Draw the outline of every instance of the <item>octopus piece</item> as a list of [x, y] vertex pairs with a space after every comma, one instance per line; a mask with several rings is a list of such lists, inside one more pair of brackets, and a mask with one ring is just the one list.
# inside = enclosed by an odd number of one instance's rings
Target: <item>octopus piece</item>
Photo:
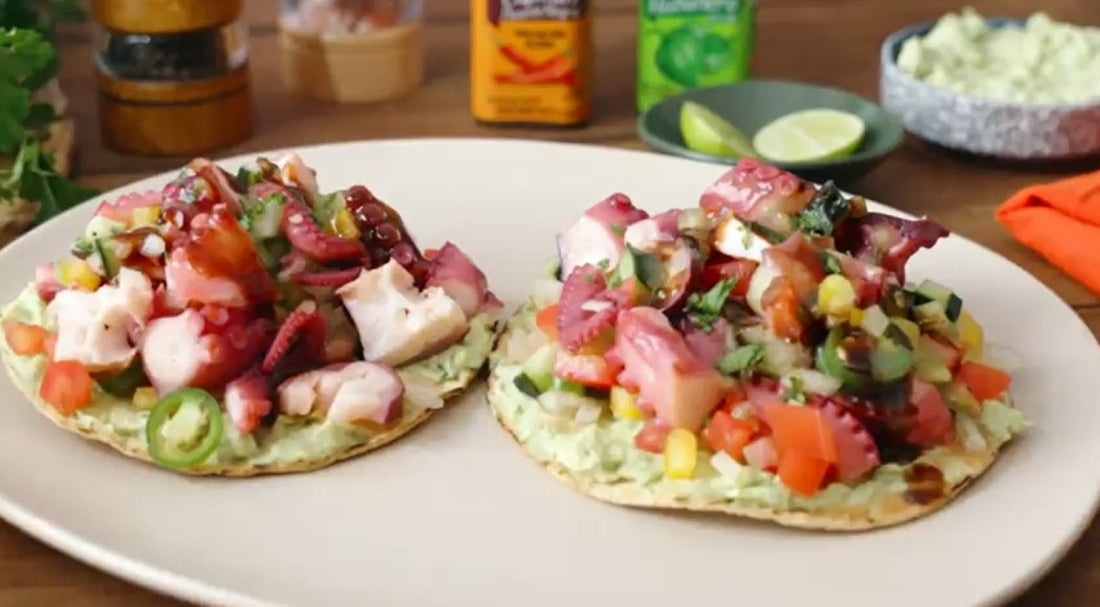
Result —
[[305, 194], [308, 201], [312, 204], [316, 201], [320, 191], [318, 183], [315, 176], [315, 172], [307, 166], [296, 153], [288, 153], [275, 159], [274, 163], [278, 168], [280, 179], [285, 185], [299, 189]]
[[427, 287], [421, 291], [416, 288], [413, 276], [396, 261], [391, 260], [381, 267], [361, 273], [357, 279], [336, 290], [357, 329], [365, 360], [396, 366], [425, 354], [438, 351], [458, 341], [468, 330], [468, 321], [459, 304], [438, 287]]
[[654, 256], [660, 261], [662, 271], [661, 284], [655, 288], [653, 306], [662, 310], [668, 310], [678, 306], [684, 301], [693, 283], [696, 268], [695, 257], [690, 247], [684, 239], [680, 237], [679, 226], [679, 210], [674, 209], [653, 217], [641, 220], [630, 225], [626, 230], [624, 235], [625, 243], [636, 251]]
[[304, 286], [323, 287], [340, 287], [354, 280], [364, 271], [368, 269], [360, 266], [338, 270], [327, 270], [315, 272], [301, 271], [291, 275], [291, 280], [296, 283]]
[[317, 305], [312, 299], [303, 302], [287, 316], [278, 330], [261, 364], [261, 372], [272, 373], [279, 365], [285, 370], [289, 368], [297, 371], [299, 367], [306, 366], [324, 359], [326, 330], [324, 317], [318, 310]]
[[280, 411], [290, 416], [306, 416], [317, 410], [324, 413], [327, 420], [335, 423], [348, 424], [367, 422], [384, 425], [399, 420], [403, 412], [404, 385], [398, 375], [388, 366], [370, 362], [359, 361], [332, 365], [300, 374], [283, 382], [277, 390]]
[[233, 214], [239, 214], [241, 210], [240, 198], [243, 193], [238, 187], [234, 178], [210, 160], [203, 158], [198, 158], [193, 160], [187, 165], [187, 169], [206, 182], [209, 187], [215, 194], [215, 204], [225, 205]]
[[619, 377], [620, 385], [638, 394], [637, 403], [640, 408], [652, 411], [659, 422], [670, 428], [682, 428], [698, 433], [709, 413], [721, 402], [729, 382], [711, 366], [694, 354], [685, 342], [683, 336], [671, 326], [667, 317], [659, 310], [649, 307], [636, 307], [620, 312], [616, 323], [615, 342], [607, 357], [624, 368]]
[[734, 327], [724, 318], [719, 317], [713, 324], [709, 331], [698, 328], [686, 318], [681, 321], [681, 329], [685, 342], [688, 348], [695, 356], [708, 365], [713, 366], [727, 353], [734, 349], [737, 345]]
[[114, 202], [103, 201], [95, 210], [94, 217], [101, 217], [119, 223], [128, 224], [131, 220], [134, 211], [141, 208], [158, 207], [162, 204], [163, 198], [159, 192], [148, 191], [146, 192], [126, 194], [120, 197]]
[[57, 281], [55, 273], [55, 268], [53, 263], [44, 263], [36, 267], [35, 271], [34, 284], [37, 295], [45, 303], [50, 303], [56, 295], [65, 288]]
[[813, 197], [815, 191], [811, 184], [786, 171], [749, 159], [741, 159], [737, 164], [705, 189], [701, 196], [699, 205], [708, 215], [717, 216], [733, 214], [743, 221], [757, 223], [784, 236], [791, 232], [790, 219], [803, 210]]
[[262, 419], [268, 415], [273, 410], [273, 391], [268, 377], [255, 368], [227, 384], [223, 400], [227, 412], [235, 428], [242, 434], [248, 434], [254, 431]]
[[201, 309], [189, 308], [179, 314], [155, 319], [146, 326], [140, 349], [145, 372], [153, 387], [162, 395], [182, 387], [200, 388], [213, 392], [220, 392], [229, 381], [239, 376], [261, 356], [270, 337], [270, 326], [265, 320], [253, 318], [245, 311], [217, 306], [207, 306]]
[[849, 483], [860, 479], [870, 471], [878, 467], [880, 463], [879, 450], [871, 435], [859, 420], [846, 411], [844, 407], [831, 400], [826, 399], [820, 403], [823, 419], [832, 429], [837, 456], [836, 468], [838, 481]]
[[931, 248], [939, 239], [948, 237], [951, 233], [940, 224], [926, 218], [911, 220], [888, 214], [870, 212], [862, 217], [850, 220], [841, 225], [836, 234], [837, 249], [852, 255], [861, 261], [880, 266], [895, 276], [900, 285], [905, 283], [905, 266], [910, 257], [922, 248]]
[[276, 285], [268, 274], [254, 248], [252, 241], [225, 207], [218, 206], [212, 213], [196, 216], [186, 239], [170, 253], [165, 270], [168, 292], [181, 307], [188, 304], [209, 304], [240, 308], [252, 308], [276, 302], [278, 294]]
[[347, 239], [325, 233], [315, 222], [307, 205], [291, 195], [283, 206], [281, 226], [286, 237], [294, 249], [302, 253], [315, 262], [324, 263], [358, 260], [365, 258], [367, 254], [365, 247], [359, 240]]
[[636, 208], [627, 196], [620, 193], [616, 193], [590, 208], [569, 228], [558, 236], [557, 243], [562, 277], [567, 277], [578, 267], [585, 265], [598, 266], [602, 264], [615, 265], [618, 261], [625, 247], [624, 234], [629, 226], [648, 217], [646, 212]]
[[57, 336], [54, 352], [54, 360], [79, 362], [92, 372], [108, 372], [121, 370], [129, 366], [137, 352], [130, 338], [133, 324], [144, 325], [153, 312], [153, 290], [149, 279], [138, 272], [123, 267], [118, 276], [117, 285], [106, 285], [93, 292], [71, 289], [59, 291], [47, 307], [48, 314], [56, 318]]
[[577, 267], [565, 280], [562, 289], [555, 324], [559, 340], [566, 351], [576, 353], [614, 327], [615, 320], [619, 312], [627, 304], [624, 290], [609, 290], [604, 274], [592, 265]]
[[452, 243], [446, 242], [433, 258], [427, 275], [426, 286], [439, 288], [459, 304], [467, 318], [471, 318], [488, 307], [493, 307], [499, 302], [488, 289], [487, 279], [482, 271], [472, 262], [468, 256]]

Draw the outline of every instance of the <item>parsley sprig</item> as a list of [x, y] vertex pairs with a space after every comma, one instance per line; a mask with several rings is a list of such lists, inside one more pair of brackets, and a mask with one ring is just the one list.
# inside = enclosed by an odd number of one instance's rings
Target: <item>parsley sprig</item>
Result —
[[32, 0], [0, 0], [0, 156], [12, 158], [10, 167], [0, 169], [0, 202], [9, 204], [16, 199], [37, 202], [39, 207], [33, 222], [37, 224], [95, 195], [96, 191], [73, 184], [58, 173], [52, 156], [41, 145], [48, 137], [48, 128], [57, 118], [53, 105], [33, 102], [34, 93], [56, 76], [57, 70], [57, 55], [50, 39], [57, 22], [80, 20], [84, 15], [75, 0], [52, 0], [42, 3]]

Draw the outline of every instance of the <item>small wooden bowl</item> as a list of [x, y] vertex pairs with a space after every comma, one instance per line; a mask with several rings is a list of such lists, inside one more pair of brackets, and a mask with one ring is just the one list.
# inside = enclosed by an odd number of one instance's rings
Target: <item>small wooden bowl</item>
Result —
[[424, 58], [421, 24], [417, 22], [399, 25], [364, 34], [333, 35], [302, 31], [288, 26], [280, 20], [279, 31], [283, 82], [288, 90], [316, 99], [346, 103], [374, 102], [402, 96], [416, 89], [423, 82]]
[[202, 80], [179, 82], [138, 81], [120, 80], [97, 69], [100, 100], [99, 107], [101, 132], [106, 146], [119, 152], [158, 156], [191, 156], [230, 146], [248, 138], [252, 131], [252, 112], [248, 68], [247, 63], [224, 76]]

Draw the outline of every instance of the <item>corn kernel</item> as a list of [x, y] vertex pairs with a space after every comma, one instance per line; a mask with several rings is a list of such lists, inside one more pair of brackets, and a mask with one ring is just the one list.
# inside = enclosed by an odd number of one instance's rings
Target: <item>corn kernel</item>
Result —
[[151, 410], [158, 400], [157, 394], [154, 388], [150, 387], [140, 387], [136, 389], [132, 398], [133, 407], [138, 410]]
[[851, 312], [855, 303], [855, 291], [850, 281], [842, 275], [833, 274], [826, 277], [818, 287], [817, 308], [823, 314], [846, 319]]
[[99, 287], [101, 280], [91, 269], [87, 262], [82, 259], [78, 258], [58, 263], [56, 270], [56, 279], [61, 285], [71, 288], [78, 288], [89, 291], [94, 291]]
[[331, 233], [345, 239], [358, 239], [360, 235], [358, 228], [350, 212], [345, 208], [340, 208], [333, 216], [328, 227]]
[[854, 327], [858, 327], [861, 325], [863, 318], [863, 310], [859, 308], [853, 308], [850, 313], [849, 320], [849, 324]]
[[636, 405], [636, 396], [620, 386], [612, 386], [610, 393], [610, 408], [617, 419], [632, 421], [641, 421], [643, 417], [642, 413]]
[[669, 432], [666, 438], [664, 450], [664, 470], [667, 478], [676, 480], [689, 479], [693, 477], [697, 459], [697, 440], [694, 434], [682, 428], [675, 428]]
[[157, 207], [142, 207], [134, 210], [131, 216], [132, 222], [134, 226], [151, 226], [156, 224], [160, 216], [160, 209]]
[[967, 358], [976, 359], [981, 359], [984, 346], [984, 336], [982, 328], [966, 310], [962, 310], [960, 313], [956, 323], [960, 333], [960, 339], [964, 346], [964, 351]]

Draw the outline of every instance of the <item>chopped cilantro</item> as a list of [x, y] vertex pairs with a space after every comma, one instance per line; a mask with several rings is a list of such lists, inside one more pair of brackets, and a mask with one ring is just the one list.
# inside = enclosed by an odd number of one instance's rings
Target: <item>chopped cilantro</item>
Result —
[[840, 261], [837, 257], [827, 252], [824, 252], [822, 260], [824, 266], [828, 274], [841, 274], [842, 272]]
[[748, 222], [747, 225], [748, 229], [758, 234], [770, 243], [773, 244], [778, 244], [782, 242], [787, 238], [784, 235], [777, 231], [767, 227], [757, 222]]
[[815, 236], [831, 236], [835, 231], [837, 225], [841, 223], [852, 213], [852, 202], [845, 198], [841, 192], [832, 181], [828, 181], [816, 192], [814, 196], [804, 209], [796, 217], [794, 223], [795, 228], [808, 235]]
[[720, 359], [716, 365], [717, 370], [724, 375], [731, 375], [752, 369], [758, 365], [763, 359], [763, 346], [759, 344], [748, 344], [739, 347], [726, 354]]
[[624, 235], [625, 231], [624, 227], [617, 223], [611, 223], [609, 226], [610, 231], [616, 236], [620, 236]]
[[696, 327], [709, 333], [720, 316], [723, 308], [736, 284], [736, 279], [731, 278], [720, 281], [705, 293], [692, 293], [688, 296], [685, 306], [685, 312], [690, 322]]

